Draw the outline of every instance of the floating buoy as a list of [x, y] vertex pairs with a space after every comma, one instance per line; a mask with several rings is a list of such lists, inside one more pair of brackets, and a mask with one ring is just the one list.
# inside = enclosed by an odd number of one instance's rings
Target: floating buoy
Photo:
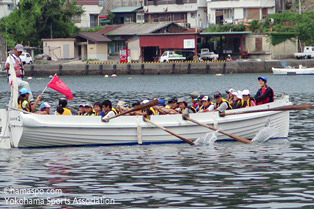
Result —
[[38, 80], [43, 80], [45, 78], [35, 78]]
[[127, 78], [130, 80], [133, 78], [131, 77]]
[[106, 75], [103, 77], [107, 78], [110, 76]]
[[112, 77], [117, 77], [117, 75], [116, 74], [112, 74], [111, 78]]
[[29, 80], [30, 80], [34, 79], [31, 77], [26, 78]]
[[50, 74], [49, 78], [53, 78], [52, 74], [51, 76]]
[[223, 76], [223, 74], [216, 74], [216, 76]]

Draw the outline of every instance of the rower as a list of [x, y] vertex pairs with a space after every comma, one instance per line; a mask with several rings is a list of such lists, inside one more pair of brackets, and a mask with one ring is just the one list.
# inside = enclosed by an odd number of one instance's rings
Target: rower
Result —
[[186, 115], [187, 114], [192, 113], [196, 113], [195, 109], [191, 107], [188, 106], [187, 103], [184, 98], [179, 98], [178, 101], [179, 107], [181, 111], [181, 113]]
[[258, 83], [261, 88], [258, 91], [255, 96], [256, 104], [259, 105], [266, 104], [274, 101], [274, 93], [273, 89], [267, 86], [267, 78], [264, 76], [260, 76], [262, 77], [258, 77]]
[[202, 107], [203, 103], [202, 98], [205, 96], [201, 95], [197, 98], [196, 97], [197, 104], [198, 105], [194, 108], [193, 104], [191, 107], [192, 109], [193, 107], [196, 113], [197, 112], [198, 112], [202, 110]]
[[232, 109], [231, 105], [229, 103], [226, 99], [222, 98], [222, 96], [220, 92], [215, 92], [214, 94], [215, 104], [211, 105], [208, 109], [210, 111], [215, 111], [224, 112], [226, 110]]
[[242, 101], [242, 92], [234, 92], [232, 93], [233, 95], [232, 104], [228, 103], [232, 106], [232, 109], [237, 109], [242, 107], [241, 103]]
[[232, 88], [230, 89], [225, 91], [227, 95], [227, 100], [230, 104], [231, 106], [233, 102], [233, 97], [234, 97], [233, 93], [237, 91], [236, 90]]
[[88, 104], [85, 105], [85, 112], [84, 116], [95, 116], [95, 112], [93, 110], [93, 106], [92, 105], [88, 103]]
[[79, 110], [78, 115], [80, 116], [84, 116], [85, 112], [85, 104], [80, 104], [79, 106]]
[[118, 113], [122, 113], [128, 111], [129, 109], [124, 101], [120, 100], [120, 102], [119, 100], [116, 106], [116, 109]]
[[210, 111], [207, 109], [212, 105], [213, 105], [209, 96], [204, 96], [202, 99], [202, 107], [200, 108], [200, 112], [206, 112]]
[[191, 96], [192, 106], [192, 108], [193, 106], [195, 110], [197, 107], [197, 98], [201, 96], [199, 92], [195, 91], [189, 94]]
[[35, 103], [30, 104], [30, 99], [31, 92], [26, 88], [22, 88], [19, 93], [21, 93], [20, 94], [18, 98], [18, 109], [23, 110], [29, 112], [34, 112], [36, 107], [40, 100], [42, 96], [41, 94], [36, 98]]
[[67, 109], [67, 104], [68, 104], [66, 99], [65, 98], [61, 98], [59, 101], [59, 107], [58, 105], [56, 112], [55, 110], [55, 115], [69, 116], [73, 114], [72, 113], [70, 109], [68, 107]]
[[243, 99], [241, 101], [241, 106], [242, 108], [256, 106], [254, 99], [255, 98], [251, 98], [250, 95], [250, 91], [248, 90], [243, 90], [242, 95]]
[[103, 106], [103, 111], [105, 111], [101, 113], [102, 119], [102, 121], [107, 122], [107, 118], [108, 119], [118, 114], [118, 113], [115, 108], [112, 107], [112, 105], [111, 101], [107, 100], [104, 100], [102, 104]]
[[35, 114], [46, 115], [50, 115], [50, 109], [51, 107], [49, 103], [45, 102], [41, 104], [40, 107], [40, 111], [35, 112]]

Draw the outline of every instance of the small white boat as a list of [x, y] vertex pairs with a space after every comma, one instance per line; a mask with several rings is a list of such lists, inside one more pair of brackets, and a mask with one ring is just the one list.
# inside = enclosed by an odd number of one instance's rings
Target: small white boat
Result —
[[299, 68], [286, 67], [284, 68], [272, 68], [273, 74], [278, 75], [314, 75], [314, 68], [307, 68], [301, 65], [299, 65]]
[[[15, 147], [21, 148], [30, 147], [44, 147], [77, 146], [120, 145], [148, 144], [159, 143], [178, 143], [182, 141], [156, 127], [144, 122], [142, 117], [138, 116], [122, 116], [111, 120], [107, 123], [102, 123], [100, 117], [66, 116], [40, 115], [14, 110], [9, 110], [1, 109], [0, 114], [1, 133], [0, 136], [0, 146]], [[198, 113], [190, 114], [190, 118], [206, 124], [212, 125], [220, 129], [246, 138], [251, 139], [262, 129], [268, 125], [277, 129], [277, 133], [271, 138], [287, 138], [289, 130], [289, 111], [265, 111], [267, 112], [250, 113], [220, 117], [217, 112]], [[193, 141], [200, 137], [204, 137], [209, 130], [205, 128], [185, 120], [183, 120], [182, 115], [159, 115], [150, 117], [152, 121], [171, 130], [177, 134]], [[237, 111], [265, 109], [290, 105], [289, 96], [284, 96], [283, 98], [271, 103], [254, 107], [227, 111], [237, 112]], [[218, 134], [218, 141], [232, 140], [224, 135]]]

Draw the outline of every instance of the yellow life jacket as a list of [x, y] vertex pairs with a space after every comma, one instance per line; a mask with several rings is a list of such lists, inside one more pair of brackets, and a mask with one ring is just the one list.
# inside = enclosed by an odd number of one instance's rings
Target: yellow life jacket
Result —
[[224, 102], [226, 102], [228, 106], [228, 109], [233, 109], [231, 105], [230, 104], [226, 99], [222, 98], [222, 102], [221, 103], [217, 103], [215, 104], [215, 108], [216, 110], [219, 106], [220, 108], [220, 105]]
[[96, 115], [95, 111], [93, 111], [89, 113], [86, 113], [83, 115], [88, 116], [95, 116]]
[[[246, 107], [249, 106], [247, 107], [252, 107], [252, 101], [251, 103], [252, 99], [250, 97], [246, 102], [243, 98], [241, 101], [241, 107]], [[246, 106], [244, 106], [245, 104]]]
[[153, 115], [157, 115], [158, 113], [159, 112], [152, 107], [150, 107], [151, 112], [152, 110]]
[[166, 105], [165, 108], [170, 109], [172, 108], [168, 105]]
[[[64, 113], [63, 111], [62, 116], [69, 116], [73, 114], [71, 112], [70, 109], [66, 108], [62, 108], [64, 109]], [[57, 115], [60, 115], [62, 114], [59, 114], [57, 111]]]
[[[30, 105], [28, 101], [26, 100], [22, 100], [24, 101], [19, 101], [18, 105], [18, 109], [21, 110], [28, 111], [26, 112], [31, 112], [30, 107]], [[25, 108], [23, 108], [24, 105]]]
[[112, 111], [116, 114], [114, 115], [118, 115], [119, 114], [117, 110], [114, 108], [112, 108]]

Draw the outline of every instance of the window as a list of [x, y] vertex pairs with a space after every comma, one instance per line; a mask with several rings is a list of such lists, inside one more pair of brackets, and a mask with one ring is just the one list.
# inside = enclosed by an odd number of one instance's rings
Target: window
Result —
[[99, 0], [99, 6], [104, 6], [104, 0]]
[[7, 7], [9, 11], [10, 9], [10, 11], [14, 9], [14, 4], [10, 4], [6, 5], [9, 7]]

